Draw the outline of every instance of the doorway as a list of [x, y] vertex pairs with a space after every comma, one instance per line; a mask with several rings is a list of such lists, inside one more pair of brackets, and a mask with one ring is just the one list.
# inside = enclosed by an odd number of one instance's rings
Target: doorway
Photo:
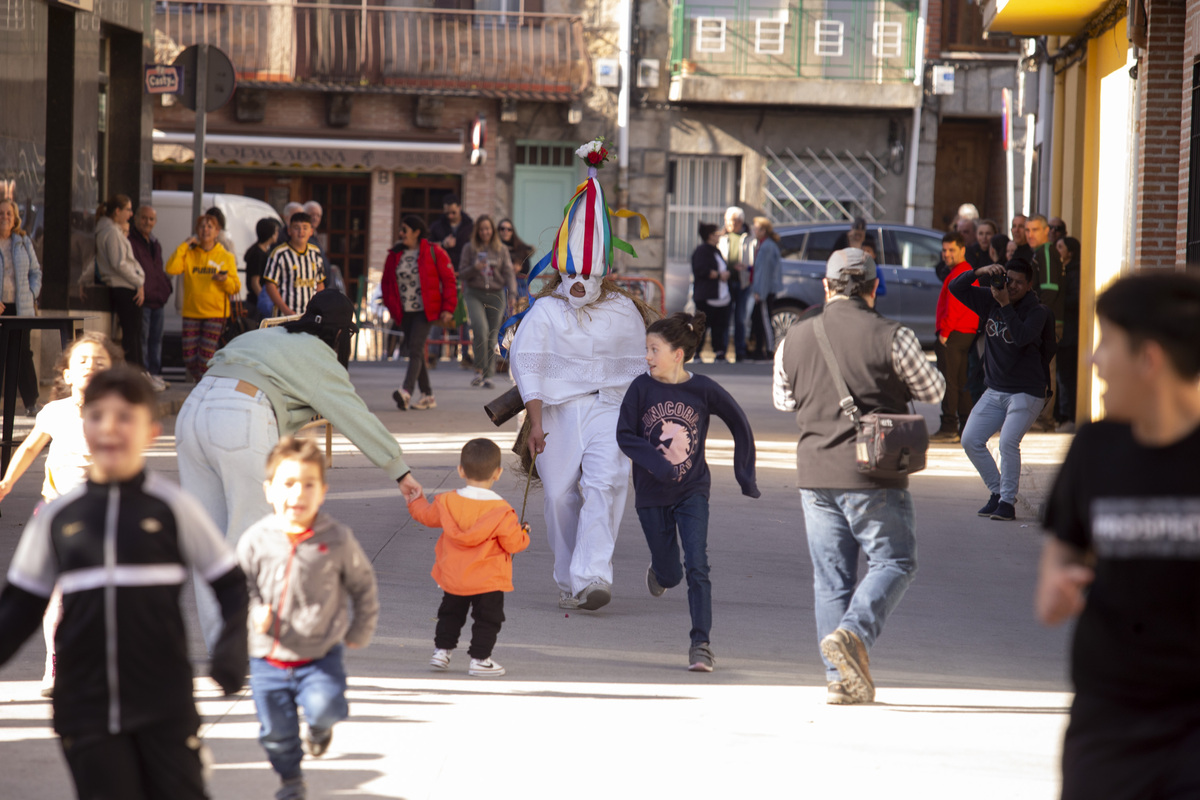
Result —
[[308, 196], [320, 203], [324, 212], [321, 227], [325, 230], [317, 232], [331, 267], [338, 267], [343, 275], [348, 296], [357, 302], [367, 287], [367, 245], [370, 209], [369, 198], [369, 177], [310, 178]]
[[550, 250], [563, 218], [563, 209], [571, 198], [581, 178], [574, 152], [577, 145], [552, 142], [518, 141], [515, 150], [513, 173], [513, 195], [512, 220], [517, 233], [524, 241], [535, 248], [534, 262]]
[[981, 119], [944, 119], [938, 127], [938, 135], [935, 173], [933, 227], [945, 230], [953, 221], [961, 204], [973, 203], [979, 211], [982, 218], [991, 218], [1000, 221], [1001, 228], [1006, 226], [1004, 159], [999, 118]]

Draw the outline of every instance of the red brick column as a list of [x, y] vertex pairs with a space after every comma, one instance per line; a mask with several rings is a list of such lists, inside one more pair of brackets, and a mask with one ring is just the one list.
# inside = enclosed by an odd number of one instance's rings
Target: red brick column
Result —
[[[1135, 269], [1174, 268], [1181, 257], [1186, 227], [1186, 167], [1180, 173], [1181, 139], [1181, 109], [1184, 105], [1183, 74], [1184, 26], [1187, 10], [1182, 0], [1152, 0], [1148, 5], [1148, 45], [1140, 60], [1137, 79], [1141, 102], [1138, 114], [1138, 176], [1134, 263]], [[1184, 192], [1184, 199], [1181, 205], [1181, 187]]]
[[[1192, 86], [1193, 66], [1200, 57], [1200, 2], [1186, 2], [1183, 46], [1180, 61], [1181, 70], [1180, 83], [1181, 97], [1180, 108], [1181, 112], [1177, 210], [1177, 253], [1176, 264], [1183, 264], [1186, 259], [1187, 231], [1189, 209], [1188, 198], [1191, 161], [1192, 109]], [[1200, 214], [1200, 209], [1196, 209], [1196, 213]]]

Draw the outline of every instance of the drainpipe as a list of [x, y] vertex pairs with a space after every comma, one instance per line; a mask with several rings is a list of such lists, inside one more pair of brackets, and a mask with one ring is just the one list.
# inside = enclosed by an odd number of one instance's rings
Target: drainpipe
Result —
[[[1062, 208], [1053, 208], [1051, 203], [1054, 150], [1054, 101], [1055, 79], [1053, 66], [1047, 57], [1040, 65], [1039, 74], [1038, 105], [1036, 121], [1038, 132], [1037, 139], [1041, 146], [1038, 181], [1038, 206], [1051, 215], [1062, 216]], [[1039, 40], [1044, 51], [1048, 53], [1048, 41], [1045, 36]]]
[[617, 120], [618, 136], [618, 208], [629, 208], [628, 170], [629, 162], [629, 124], [631, 89], [631, 68], [630, 61], [632, 14], [632, 4], [637, 0], [622, 0], [619, 10], [619, 70], [621, 82], [619, 91]]
[[909, 146], [909, 158], [906, 195], [905, 223], [909, 225], [915, 224], [915, 216], [921, 123], [923, 103], [923, 79], [924, 75], [926, 22], [928, 11], [928, 0], [920, 0], [914, 50], [915, 72], [913, 84], [918, 87], [917, 98], [914, 105]]

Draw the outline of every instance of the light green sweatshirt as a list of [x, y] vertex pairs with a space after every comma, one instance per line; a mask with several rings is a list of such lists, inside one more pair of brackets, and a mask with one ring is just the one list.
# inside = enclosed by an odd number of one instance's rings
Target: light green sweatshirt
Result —
[[207, 375], [243, 380], [263, 391], [272, 403], [281, 436], [294, 434], [318, 413], [328, 420], [366, 456], [396, 481], [409, 472], [396, 441], [356, 392], [332, 348], [315, 336], [305, 333], [289, 333], [282, 326], [250, 331], [233, 339], [210, 360]]

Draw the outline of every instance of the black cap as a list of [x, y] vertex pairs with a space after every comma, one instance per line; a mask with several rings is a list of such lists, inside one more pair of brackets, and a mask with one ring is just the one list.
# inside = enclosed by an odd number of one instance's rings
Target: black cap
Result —
[[334, 289], [326, 289], [314, 294], [299, 322], [314, 324], [332, 330], [347, 330], [353, 333], [357, 330], [354, 320], [354, 306], [344, 294]]

